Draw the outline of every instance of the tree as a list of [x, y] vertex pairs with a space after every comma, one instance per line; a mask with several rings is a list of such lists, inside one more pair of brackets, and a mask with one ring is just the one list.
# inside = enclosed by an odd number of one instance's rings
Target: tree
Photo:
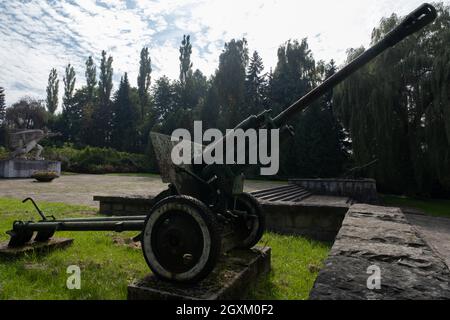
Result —
[[[78, 94], [76, 100], [74, 97], [74, 91], [76, 80], [76, 76], [74, 68], [71, 64], [68, 64], [65, 69], [65, 75], [63, 79], [64, 86], [63, 107], [61, 118], [63, 125], [59, 130], [62, 134], [64, 139], [71, 142], [78, 142], [81, 140], [79, 139], [81, 126], [83, 106], [86, 101], [81, 105], [79, 101], [80, 99]], [[83, 100], [86, 100], [85, 96]]]
[[86, 85], [82, 88], [74, 93], [72, 104], [73, 108], [71, 113], [74, 121], [70, 126], [70, 134], [74, 142], [78, 142], [84, 145], [98, 145], [98, 136], [93, 118], [94, 112], [98, 103], [97, 71], [97, 69], [92, 56], [89, 56], [85, 63], [85, 73]]
[[110, 98], [113, 85], [112, 82], [113, 70], [112, 65], [113, 59], [110, 55], [107, 59], [106, 56], [106, 51], [102, 51], [102, 56], [100, 68], [99, 84], [99, 96], [101, 105], [108, 105], [110, 101]]
[[161, 76], [156, 82], [153, 88], [153, 100], [154, 98], [153, 106], [155, 113], [154, 115], [155, 119], [154, 123], [158, 123], [161, 124], [164, 119], [166, 119], [170, 112], [174, 111], [174, 92], [172, 84], [167, 76]]
[[48, 120], [48, 115], [46, 111], [42, 101], [38, 100], [28, 97], [24, 97], [10, 107], [6, 109], [6, 127], [13, 129], [42, 129], [46, 124]]
[[59, 82], [57, 72], [55, 68], [52, 68], [48, 78], [48, 83], [46, 91], [47, 93], [47, 99], [46, 101], [47, 109], [50, 114], [54, 114], [58, 106], [58, 98]]
[[[348, 158], [346, 141], [346, 137], [342, 127], [333, 112], [332, 89], [316, 103], [309, 108], [296, 120], [295, 127], [295, 139], [288, 149], [294, 151], [287, 160], [289, 170], [287, 174], [294, 174], [300, 177], [311, 178], [324, 178], [337, 177], [342, 173], [344, 165]], [[326, 64], [321, 61], [316, 65], [315, 82], [322, 82], [336, 72], [334, 61]]]
[[218, 88], [215, 84], [215, 80], [213, 76], [209, 81], [208, 89], [206, 94], [205, 101], [201, 109], [200, 113], [200, 117], [203, 123], [203, 127], [205, 130], [211, 128], [219, 128], [219, 122], [218, 120], [220, 112], [220, 106]]
[[136, 152], [137, 137], [136, 128], [138, 117], [138, 113], [137, 106], [132, 99], [130, 86], [127, 73], [121, 78], [121, 79], [119, 88], [115, 96], [112, 132], [112, 146], [119, 150], [130, 152]]
[[264, 84], [265, 80], [261, 73], [264, 68], [263, 62], [257, 51], [254, 51], [252, 56], [247, 70], [246, 81], [246, 91], [247, 101], [250, 108], [250, 113], [255, 114], [261, 112], [263, 108], [264, 90]]
[[140, 59], [140, 64], [139, 73], [137, 81], [138, 85], [138, 90], [140, 102], [141, 112], [141, 119], [144, 119], [145, 115], [145, 110], [148, 105], [149, 101], [149, 95], [148, 97], [149, 91], [148, 93], [151, 83], [151, 74], [152, 70], [151, 63], [151, 59], [149, 55], [149, 51], [147, 47], [146, 47], [141, 50]]
[[[363, 165], [374, 158], [378, 158], [378, 164], [369, 172], [377, 181], [378, 188], [385, 192], [441, 196], [448, 195], [450, 191], [450, 106], [449, 101], [450, 49], [448, 45], [450, 38], [450, 8], [437, 4], [438, 16], [435, 22], [385, 52], [338, 87], [334, 92], [335, 108], [349, 132], [352, 140], [354, 160], [357, 165]], [[394, 15], [383, 19], [372, 35], [372, 43], [376, 42], [400, 22], [400, 17]], [[348, 51], [348, 61], [352, 60], [362, 49]]]
[[190, 58], [191, 56], [192, 50], [192, 46], [190, 42], [190, 35], [183, 35], [183, 39], [179, 50], [180, 52], [180, 58], [179, 56], [180, 64], [180, 76], [179, 78], [182, 85], [183, 86], [185, 86], [188, 80], [188, 79], [192, 74], [192, 67], [193, 65]]
[[290, 40], [278, 49], [278, 61], [273, 74], [272, 87], [272, 99], [278, 107], [277, 111], [288, 106], [294, 102], [307, 92], [314, 86], [315, 82], [316, 65], [306, 38], [301, 41]]
[[219, 102], [221, 110], [220, 117], [222, 121], [221, 125], [222, 129], [228, 128], [232, 128], [237, 125], [242, 118], [249, 113], [245, 105], [245, 85], [246, 69], [248, 62], [248, 55], [247, 42], [245, 39], [239, 40], [234, 39], [224, 45], [224, 49], [219, 58], [219, 67], [216, 72], [214, 85], [217, 86], [219, 95]]
[[[335, 177], [341, 174], [347, 157], [344, 132], [333, 112], [332, 92], [328, 92], [323, 98], [312, 104], [306, 111], [293, 117], [291, 122], [295, 130], [295, 139], [288, 141], [283, 145], [280, 160], [280, 174], [289, 177], [295, 176], [307, 178], [328, 177]], [[262, 92], [270, 96], [271, 108], [277, 113], [290, 105], [335, 72], [336, 68], [332, 60], [328, 65], [321, 61], [317, 65], [309, 48], [307, 39], [301, 41], [291, 40], [287, 42], [278, 49], [278, 61], [274, 72], [269, 74], [269, 88], [263, 86]]]
[[112, 109], [111, 111], [111, 103], [110, 99], [113, 85], [112, 81], [113, 71], [112, 64], [113, 60], [112, 56], [106, 57], [106, 52], [102, 50], [102, 57], [100, 66], [100, 70], [98, 86], [98, 104], [95, 104], [92, 114], [95, 135], [93, 140], [93, 144], [100, 147], [104, 147], [108, 146], [110, 142]]
[[0, 87], [0, 125], [2, 125], [5, 119], [6, 110], [4, 109], [6, 108], [5, 101], [5, 91], [3, 87]]
[[69, 63], [65, 69], [65, 75], [63, 78], [64, 87], [63, 106], [63, 110], [69, 108], [70, 108], [71, 100], [72, 100], [75, 86], [76, 78], [75, 70]]
[[96, 73], [96, 67], [93, 60], [92, 56], [89, 56], [85, 64], [86, 65], [85, 76], [86, 80], [87, 92], [88, 99], [91, 103], [92, 102], [94, 98], [95, 90], [97, 84]]

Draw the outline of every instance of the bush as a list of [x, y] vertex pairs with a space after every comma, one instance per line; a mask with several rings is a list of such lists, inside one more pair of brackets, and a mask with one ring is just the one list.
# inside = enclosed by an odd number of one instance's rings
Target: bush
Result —
[[5, 159], [7, 159], [9, 154], [8, 150], [5, 148], [0, 146], [0, 160]]
[[133, 154], [124, 152], [120, 152], [114, 149], [108, 148], [86, 147], [82, 149], [77, 149], [67, 143], [61, 148], [48, 147], [44, 149], [44, 156], [48, 159], [61, 161], [63, 171], [67, 171], [81, 173], [91, 173], [95, 174], [110, 173], [123, 173], [146, 172], [150, 172], [149, 159], [147, 156], [140, 154]]
[[37, 171], [32, 174], [32, 178], [33, 178], [40, 182], [50, 182], [56, 178], [60, 177], [59, 176], [57, 172], [51, 171]]

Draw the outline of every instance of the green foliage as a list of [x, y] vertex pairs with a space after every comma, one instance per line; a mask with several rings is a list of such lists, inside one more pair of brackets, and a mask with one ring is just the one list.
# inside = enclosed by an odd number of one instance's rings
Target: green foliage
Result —
[[93, 105], [92, 116], [92, 129], [93, 135], [90, 144], [96, 146], [102, 147], [103, 146], [110, 146], [111, 130], [112, 104], [110, 99], [113, 85], [112, 81], [113, 73], [112, 64], [113, 60], [112, 56], [106, 57], [106, 52], [102, 50], [102, 57], [100, 67], [100, 71], [98, 87], [98, 103]]
[[179, 56], [180, 64], [180, 74], [179, 78], [182, 85], [183, 86], [185, 85], [188, 80], [188, 79], [192, 74], [192, 67], [193, 65], [190, 58], [191, 56], [192, 50], [192, 46], [190, 42], [190, 36], [188, 35], [183, 35], [183, 39], [179, 50], [180, 52], [180, 58]]
[[6, 112], [5, 109], [6, 108], [5, 101], [5, 91], [3, 87], [0, 87], [0, 126], [2, 125], [5, 119]]
[[74, 92], [75, 84], [76, 80], [76, 76], [75, 72], [74, 67], [69, 64], [68, 64], [65, 70], [65, 75], [63, 79], [64, 87], [63, 105], [63, 109], [70, 109]]
[[96, 67], [93, 60], [92, 56], [89, 56], [85, 63], [86, 67], [85, 74], [87, 91], [88, 101], [92, 102], [94, 98], [95, 88], [97, 84], [96, 73]]
[[156, 82], [153, 88], [153, 107], [155, 118], [155, 124], [161, 124], [174, 109], [175, 107], [175, 103], [174, 90], [171, 82], [169, 78], [165, 76], [161, 76]]
[[24, 97], [10, 107], [6, 109], [6, 126], [10, 128], [17, 129], [42, 129], [47, 123], [49, 117], [43, 105], [42, 101], [27, 97]]
[[47, 159], [58, 160], [62, 162], [62, 170], [67, 171], [81, 173], [92, 173], [97, 174], [104, 173], [137, 172], [146, 172], [150, 171], [149, 160], [145, 155], [122, 152], [109, 148], [88, 147], [81, 149], [76, 149], [69, 145], [60, 148], [48, 147], [44, 149], [44, 155]]
[[[439, 15], [436, 22], [387, 51], [352, 77], [346, 80], [335, 92], [336, 109], [346, 128], [350, 131], [353, 144], [354, 159], [357, 165], [362, 165], [375, 158], [379, 160], [378, 165], [372, 169], [372, 174], [377, 180], [379, 188], [386, 192], [442, 196], [448, 196], [450, 189], [450, 105], [449, 101], [450, 65], [450, 9], [442, 5], [437, 5]], [[376, 42], [394, 27], [401, 20], [395, 15], [382, 20], [379, 27], [373, 31], [372, 42]], [[352, 60], [362, 49], [349, 51], [348, 60]]]
[[450, 218], [450, 200], [440, 199], [411, 198], [411, 197], [391, 195], [383, 195], [382, 200], [385, 205], [390, 206], [397, 207], [414, 208], [418, 209], [431, 216], [446, 217]]
[[46, 88], [47, 95], [46, 104], [48, 112], [53, 115], [55, 112], [58, 106], [58, 100], [59, 82], [57, 72], [55, 68], [52, 68], [48, 78], [48, 82], [47, 89]]
[[[0, 146], [0, 160], [5, 159], [7, 158], [9, 153], [7, 149], [4, 147]], [[1, 127], [0, 129], [1, 131]]]
[[126, 72], [124, 76], [121, 80], [120, 85], [115, 98], [113, 118], [113, 123], [111, 140], [111, 145], [118, 150], [121, 150], [129, 152], [136, 152], [138, 139], [136, 126], [139, 116], [137, 103], [138, 97], [133, 100], [127, 74]]
[[257, 51], [255, 51], [250, 59], [249, 65], [247, 71], [245, 83], [246, 85], [246, 100], [249, 107], [249, 112], [252, 114], [257, 114], [263, 111], [264, 101], [265, 98], [264, 95], [265, 78], [261, 74], [264, 68], [263, 62]]
[[[289, 140], [281, 146], [280, 175], [290, 177], [294, 176], [298, 177], [313, 178], [336, 177], [342, 172], [344, 164], [347, 159], [347, 151], [345, 147], [343, 129], [336, 120], [333, 111], [331, 93], [327, 93], [322, 99], [310, 106], [308, 110], [298, 115], [294, 116], [291, 122], [295, 129], [295, 139]], [[277, 113], [294, 102], [310, 90], [335, 72], [335, 68], [333, 60], [327, 65], [322, 61], [316, 64], [305, 38], [300, 42], [295, 40], [286, 42], [278, 51], [278, 62], [270, 81], [271, 87], [271, 104]]]
[[149, 90], [151, 82], [151, 74], [152, 70], [151, 63], [151, 59], [149, 55], [149, 51], [147, 47], [145, 47], [141, 50], [140, 57], [140, 64], [139, 73], [137, 81], [138, 87], [139, 100], [141, 108], [141, 121], [145, 118], [146, 109], [147, 109], [149, 101]]
[[221, 129], [234, 128], [244, 117], [249, 115], [247, 110], [244, 110], [245, 104], [245, 87], [246, 69], [248, 62], [248, 49], [246, 39], [238, 40], [234, 39], [224, 45], [224, 49], [219, 58], [219, 67], [216, 72], [214, 85], [218, 87], [218, 97], [220, 109], [219, 118], [219, 126]]

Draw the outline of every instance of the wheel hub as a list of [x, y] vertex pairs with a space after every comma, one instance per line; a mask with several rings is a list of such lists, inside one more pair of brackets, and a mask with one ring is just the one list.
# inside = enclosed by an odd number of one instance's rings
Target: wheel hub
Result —
[[193, 268], [200, 258], [203, 250], [203, 236], [200, 228], [194, 218], [179, 211], [169, 211], [155, 224], [152, 236], [152, 244], [155, 255], [161, 265], [167, 270], [174, 273], [180, 273], [185, 272]]

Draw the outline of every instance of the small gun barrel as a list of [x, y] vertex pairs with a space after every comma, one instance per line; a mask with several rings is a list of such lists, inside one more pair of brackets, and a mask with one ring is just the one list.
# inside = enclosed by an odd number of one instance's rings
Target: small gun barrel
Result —
[[332, 76], [327, 79], [320, 85], [309, 92], [304, 96], [282, 112], [277, 116], [273, 120], [276, 126], [280, 127], [289, 121], [293, 115], [303, 110], [308, 106], [359, 69], [379, 55], [388, 48], [395, 45], [410, 35], [420, 30], [424, 27], [432, 22], [437, 16], [436, 10], [432, 5], [425, 3], [411, 13], [395, 28], [391, 31], [380, 41], [364, 52]]

